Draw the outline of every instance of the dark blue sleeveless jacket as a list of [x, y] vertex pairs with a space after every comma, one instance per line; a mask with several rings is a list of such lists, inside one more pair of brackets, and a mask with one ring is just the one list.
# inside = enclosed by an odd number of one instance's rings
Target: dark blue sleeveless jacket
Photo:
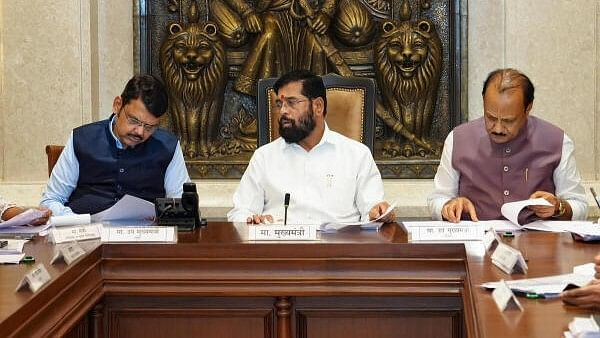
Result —
[[67, 205], [76, 213], [97, 213], [110, 207], [126, 194], [132, 195], [153, 202], [156, 197], [165, 197], [164, 182], [165, 172], [173, 157], [178, 141], [174, 135], [162, 129], [158, 128], [147, 141], [133, 148], [123, 149], [118, 149], [114, 138], [109, 129], [109, 124], [113, 116], [107, 120], [103, 120], [76, 128], [73, 132], [73, 141], [74, 151], [79, 163], [79, 177], [77, 186], [69, 198]]

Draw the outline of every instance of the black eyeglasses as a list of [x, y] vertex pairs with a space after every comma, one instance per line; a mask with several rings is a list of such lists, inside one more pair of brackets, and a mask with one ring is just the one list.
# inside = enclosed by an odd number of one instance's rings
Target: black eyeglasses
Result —
[[143, 129], [147, 132], [151, 133], [155, 131], [158, 126], [158, 124], [148, 124], [143, 122], [132, 116], [131, 116], [127, 113], [125, 113], [127, 122], [130, 126], [143, 127]]

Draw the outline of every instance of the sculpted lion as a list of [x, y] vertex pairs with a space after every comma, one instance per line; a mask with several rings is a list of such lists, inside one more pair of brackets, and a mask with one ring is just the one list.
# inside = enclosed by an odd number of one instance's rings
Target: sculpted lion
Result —
[[184, 27], [176, 23], [169, 25], [169, 34], [162, 44], [160, 54], [160, 65], [169, 96], [169, 112], [176, 133], [180, 138], [183, 151], [190, 159], [199, 156], [207, 157], [215, 152], [223, 101], [224, 88], [226, 81], [226, 61], [224, 47], [217, 34], [217, 26], [212, 23], [198, 23], [196, 17], [191, 19], [189, 24]]
[[435, 152], [428, 139], [434, 112], [442, 66], [442, 48], [440, 39], [433, 25], [428, 20], [408, 21], [399, 22], [387, 21], [383, 23], [382, 34], [376, 43], [374, 53], [377, 80], [382, 96], [383, 107], [379, 106], [377, 112], [387, 125], [409, 142], [401, 149], [395, 149], [410, 157], [415, 153], [420, 153], [423, 157], [426, 152]]

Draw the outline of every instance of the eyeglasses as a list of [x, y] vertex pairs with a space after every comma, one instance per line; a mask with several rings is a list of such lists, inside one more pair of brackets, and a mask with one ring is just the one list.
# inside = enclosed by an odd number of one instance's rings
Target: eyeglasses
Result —
[[127, 122], [129, 125], [139, 127], [143, 127], [144, 131], [151, 133], [155, 131], [158, 126], [158, 124], [148, 124], [143, 122], [132, 116], [131, 116], [127, 113], [125, 113]]
[[309, 99], [298, 99], [293, 98], [289, 99], [282, 99], [284, 100], [276, 99], [275, 104], [278, 109], [282, 108], [284, 104], [287, 105], [288, 108], [295, 109], [299, 103], [307, 101], [312, 101]]

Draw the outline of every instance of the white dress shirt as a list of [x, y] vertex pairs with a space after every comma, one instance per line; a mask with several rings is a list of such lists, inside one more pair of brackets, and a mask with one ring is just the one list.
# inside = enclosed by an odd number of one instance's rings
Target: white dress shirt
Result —
[[247, 218], [253, 215], [272, 215], [276, 222], [282, 222], [284, 215], [284, 195], [290, 193], [290, 201], [287, 220], [288, 224], [317, 224], [328, 221], [351, 222], [368, 219], [369, 210], [376, 204], [383, 201], [384, 194], [382, 179], [368, 147], [331, 130], [325, 125], [325, 132], [320, 142], [309, 151], [294, 143], [287, 143], [281, 137], [272, 142], [261, 147], [255, 151], [233, 197], [234, 207], [227, 215], [229, 221], [246, 222]]
[[[587, 216], [587, 202], [585, 198], [585, 191], [581, 183], [580, 175], [577, 169], [574, 153], [574, 145], [571, 139], [564, 133], [561, 159], [558, 166], [553, 173], [553, 180], [555, 187], [555, 196], [566, 201], [570, 204], [573, 213], [572, 220], [585, 220]], [[428, 205], [434, 220], [442, 220], [441, 214], [443, 206], [450, 200], [457, 197], [460, 175], [458, 171], [454, 169], [452, 165], [453, 139], [453, 132], [450, 132], [445, 141], [443, 151], [438, 169], [434, 179], [434, 192], [428, 196]]]
[[14, 203], [10, 202], [6, 200], [0, 196], [0, 222], [3, 222], [2, 216], [7, 209], [18, 206]]
[[[42, 196], [41, 206], [49, 208], [55, 216], [74, 214], [71, 208], [64, 205], [68, 200], [77, 185], [79, 177], [79, 163], [74, 151], [73, 140], [73, 133], [71, 132], [70, 136], [52, 172], [45, 191]], [[183, 183], [190, 181], [181, 148], [178, 142], [172, 159], [167, 168], [165, 173], [164, 186], [166, 197], [181, 197], [183, 190]], [[113, 131], [111, 127], [115, 122], [115, 115], [109, 124], [109, 129], [118, 149], [123, 149], [125, 148]]]

